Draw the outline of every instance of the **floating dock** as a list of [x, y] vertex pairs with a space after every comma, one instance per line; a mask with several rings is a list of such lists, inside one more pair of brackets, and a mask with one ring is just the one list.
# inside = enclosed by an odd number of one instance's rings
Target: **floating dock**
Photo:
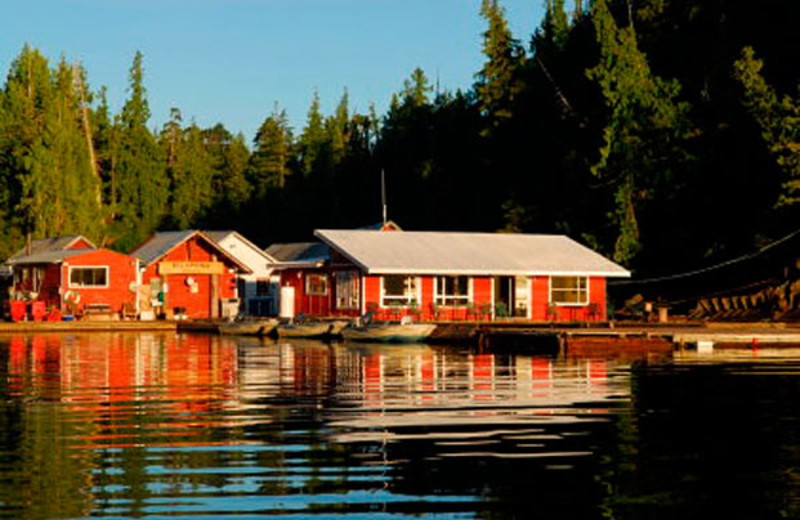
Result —
[[158, 331], [170, 332], [176, 330], [176, 323], [171, 321], [71, 321], [49, 322], [35, 322], [31, 321], [15, 323], [0, 322], [0, 334], [28, 333], [79, 332], [125, 332]]
[[710, 345], [720, 348], [739, 348], [758, 345], [777, 347], [800, 346], [800, 327], [795, 325], [758, 323], [742, 324], [675, 324], [659, 325], [630, 323], [622, 325], [599, 327], [519, 326], [514, 327], [490, 325], [478, 327], [476, 334], [482, 346], [539, 346], [545, 350], [557, 348], [559, 352], [576, 348], [604, 348], [609, 350], [629, 348], [639, 348], [645, 350], [665, 350]]

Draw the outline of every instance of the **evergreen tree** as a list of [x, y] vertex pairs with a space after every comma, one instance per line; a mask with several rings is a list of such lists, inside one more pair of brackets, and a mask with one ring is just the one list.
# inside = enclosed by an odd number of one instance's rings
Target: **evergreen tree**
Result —
[[603, 144], [599, 150], [599, 157], [590, 170], [597, 176], [601, 176], [615, 185], [614, 204], [611, 217], [618, 230], [613, 258], [628, 266], [641, 248], [637, 210], [645, 200], [653, 196], [653, 191], [669, 172], [670, 168], [681, 163], [674, 143], [687, 135], [687, 104], [677, 100], [680, 89], [678, 81], [665, 81], [651, 73], [645, 54], [638, 48], [636, 34], [631, 23], [623, 27], [618, 26], [604, 0], [597, 0], [594, 5], [592, 17], [600, 50], [600, 62], [586, 73], [588, 77], [597, 82], [603, 93], [608, 111], [607, 124], [603, 131]]
[[404, 80], [404, 87], [401, 94], [404, 104], [414, 107], [420, 107], [430, 104], [429, 96], [433, 89], [429, 82], [427, 77], [422, 69], [418, 67], [412, 72], [411, 78]]
[[326, 119], [326, 130], [329, 136], [332, 159], [334, 166], [338, 165], [346, 155], [349, 138], [348, 132], [349, 112], [349, 96], [346, 88], [333, 116]]
[[175, 226], [179, 229], [185, 229], [198, 223], [203, 216], [209, 211], [213, 200], [213, 193], [212, 189], [214, 174], [213, 166], [209, 153], [206, 148], [202, 132], [198, 126], [194, 123], [181, 133], [176, 162], [172, 170], [171, 209], [171, 218]]
[[215, 196], [213, 206], [220, 216], [229, 218], [237, 216], [249, 199], [251, 192], [251, 187], [246, 177], [247, 168], [250, 158], [250, 153], [247, 147], [244, 136], [240, 133], [234, 136], [220, 123], [203, 131], [204, 139], [214, 170], [212, 185]]
[[301, 135], [298, 143], [303, 174], [307, 176], [320, 166], [321, 162], [324, 160], [323, 155], [328, 142], [324, 125], [323, 117], [320, 110], [320, 101], [318, 93], [315, 91], [308, 113], [306, 125]]
[[481, 14], [490, 25], [484, 35], [483, 52], [487, 59], [482, 69], [477, 76], [476, 90], [482, 111], [489, 117], [490, 123], [493, 127], [513, 116], [513, 103], [524, 86], [520, 76], [525, 58], [523, 49], [513, 37], [505, 17], [505, 11], [499, 4], [498, 0], [482, 0]]
[[116, 246], [121, 249], [129, 249], [144, 241], [160, 224], [167, 211], [169, 191], [169, 181], [166, 174], [165, 161], [155, 138], [146, 126], [150, 116], [143, 79], [142, 54], [137, 51], [132, 64], [129, 77], [130, 84], [129, 88], [130, 96], [125, 102], [118, 122], [119, 144], [114, 163], [116, 204], [117, 208], [116, 233]]
[[281, 190], [285, 188], [287, 179], [291, 172], [290, 163], [292, 148], [292, 139], [285, 110], [280, 110], [276, 103], [272, 114], [262, 124], [257, 133], [254, 143], [254, 151], [250, 159], [249, 174], [249, 180], [255, 191], [255, 196], [259, 199], [263, 199], [270, 190], [276, 189]]
[[12, 228], [7, 231], [11, 249], [18, 247], [22, 236], [27, 233], [36, 234], [47, 219], [48, 193], [48, 181], [46, 173], [53, 160], [45, 141], [48, 137], [48, 124], [51, 120], [53, 100], [52, 87], [47, 60], [38, 51], [25, 45], [18, 57], [12, 62], [5, 88], [3, 115], [3, 128], [0, 134], [0, 173], [3, 177], [3, 197], [5, 204], [3, 211]]
[[[786, 95], [780, 97], [772, 86], [768, 84], [761, 73], [763, 62], [755, 57], [755, 51], [750, 47], [744, 47], [741, 58], [734, 63], [735, 75], [744, 88], [744, 104], [751, 113], [761, 128], [763, 138], [785, 176], [782, 192], [778, 201], [778, 205], [793, 205], [800, 202], [800, 95], [796, 98]], [[797, 90], [800, 92], [800, 83]]]

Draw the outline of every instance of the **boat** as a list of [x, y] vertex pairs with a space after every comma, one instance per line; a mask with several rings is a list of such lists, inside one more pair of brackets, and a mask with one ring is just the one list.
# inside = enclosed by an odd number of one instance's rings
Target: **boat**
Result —
[[345, 339], [351, 341], [380, 342], [392, 342], [396, 343], [417, 342], [423, 341], [430, 336], [436, 328], [435, 324], [414, 323], [410, 324], [386, 324], [372, 324], [361, 326], [351, 326], [343, 329], [342, 334]]
[[332, 322], [331, 329], [329, 332], [329, 336], [341, 336], [343, 330], [352, 323], [348, 320], [336, 320]]
[[278, 325], [278, 321], [274, 319], [257, 319], [253, 320], [246, 320], [223, 322], [218, 325], [218, 333], [225, 335], [237, 335], [266, 336], [273, 332]]
[[277, 329], [278, 336], [282, 338], [306, 338], [325, 337], [329, 335], [332, 328], [332, 322], [309, 322], [311, 323], [280, 324]]

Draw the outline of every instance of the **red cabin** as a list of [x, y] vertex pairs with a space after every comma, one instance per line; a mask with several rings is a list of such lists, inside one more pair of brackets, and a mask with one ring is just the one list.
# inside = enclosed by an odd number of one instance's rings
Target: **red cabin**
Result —
[[63, 313], [78, 314], [94, 311], [106, 313], [134, 314], [137, 306], [137, 295], [136, 288], [139, 262], [136, 258], [106, 249], [80, 249], [44, 250], [30, 255], [14, 256], [6, 262], [13, 267], [14, 275], [13, 292], [21, 297], [44, 303], [44, 307], [49, 310], [56, 309]]
[[161, 315], [167, 318], [203, 318], [234, 317], [238, 312], [238, 306], [236, 277], [238, 273], [250, 273], [251, 271], [203, 233], [195, 230], [157, 233], [141, 246], [131, 253], [142, 261], [143, 270], [140, 294], [142, 312], [146, 315]]
[[[627, 270], [565, 236], [514, 234], [428, 232], [383, 233], [365, 230], [319, 230], [315, 233], [330, 249], [330, 254], [313, 265], [283, 264], [282, 286], [294, 286], [294, 310], [309, 315], [353, 316], [370, 313], [378, 320], [398, 320], [407, 315], [418, 321], [482, 320], [515, 319], [538, 322], [580, 322], [603, 321], [607, 319], [606, 278], [631, 276]], [[312, 300], [316, 294], [323, 300]]]

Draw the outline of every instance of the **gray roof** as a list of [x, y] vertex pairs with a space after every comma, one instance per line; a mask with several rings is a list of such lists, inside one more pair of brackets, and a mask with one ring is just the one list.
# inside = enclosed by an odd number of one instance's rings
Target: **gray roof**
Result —
[[[95, 247], [93, 243], [88, 239], [80, 235], [65, 236], [49, 238], [37, 239], [31, 241], [31, 253], [32, 255], [49, 251], [57, 251], [66, 249], [78, 240], [83, 239], [93, 247]], [[27, 247], [23, 247], [10, 257], [8, 261], [22, 257], [27, 256]]]
[[235, 231], [230, 230], [214, 231], [204, 230], [203, 233], [212, 240], [216, 243], [218, 243], [224, 239], [231, 234], [235, 233]]
[[[204, 230], [203, 233], [212, 240], [219, 245], [223, 240], [230, 236], [234, 236], [246, 244], [256, 252], [265, 258], [269, 262], [274, 262], [276, 259], [270, 256], [266, 251], [255, 245], [255, 244], [238, 232], [233, 230], [211, 231]], [[231, 250], [227, 252], [234, 254]]]
[[630, 272], [588, 248], [563, 235], [514, 234], [450, 232], [397, 232], [379, 233], [361, 230], [316, 230], [315, 235], [344, 255], [369, 274], [432, 274], [455, 275], [548, 275], [553, 276], [568, 275], [619, 277], [630, 277]]
[[160, 258], [178, 245], [182, 243], [199, 231], [193, 230], [184, 230], [182, 231], [176, 231], [160, 232], [153, 235], [150, 239], [129, 254], [142, 260], [146, 266]]
[[285, 243], [273, 244], [266, 249], [266, 253], [279, 262], [305, 262], [324, 261], [330, 258], [330, 249], [328, 245], [320, 242], [303, 242], [299, 243]]
[[43, 251], [28, 256], [12, 257], [6, 263], [11, 266], [15, 265], [38, 264], [56, 264], [68, 258], [88, 253], [97, 249], [60, 249], [62, 250]]
[[248, 273], [252, 271], [249, 268], [219, 245], [216, 241], [207, 236], [205, 233], [198, 230], [184, 230], [180, 231], [169, 231], [156, 233], [147, 241], [129, 254], [143, 261], [144, 265], [149, 265], [158, 260], [179, 245], [195, 235], [198, 235], [207, 241], [223, 255], [239, 267], [242, 271]]

